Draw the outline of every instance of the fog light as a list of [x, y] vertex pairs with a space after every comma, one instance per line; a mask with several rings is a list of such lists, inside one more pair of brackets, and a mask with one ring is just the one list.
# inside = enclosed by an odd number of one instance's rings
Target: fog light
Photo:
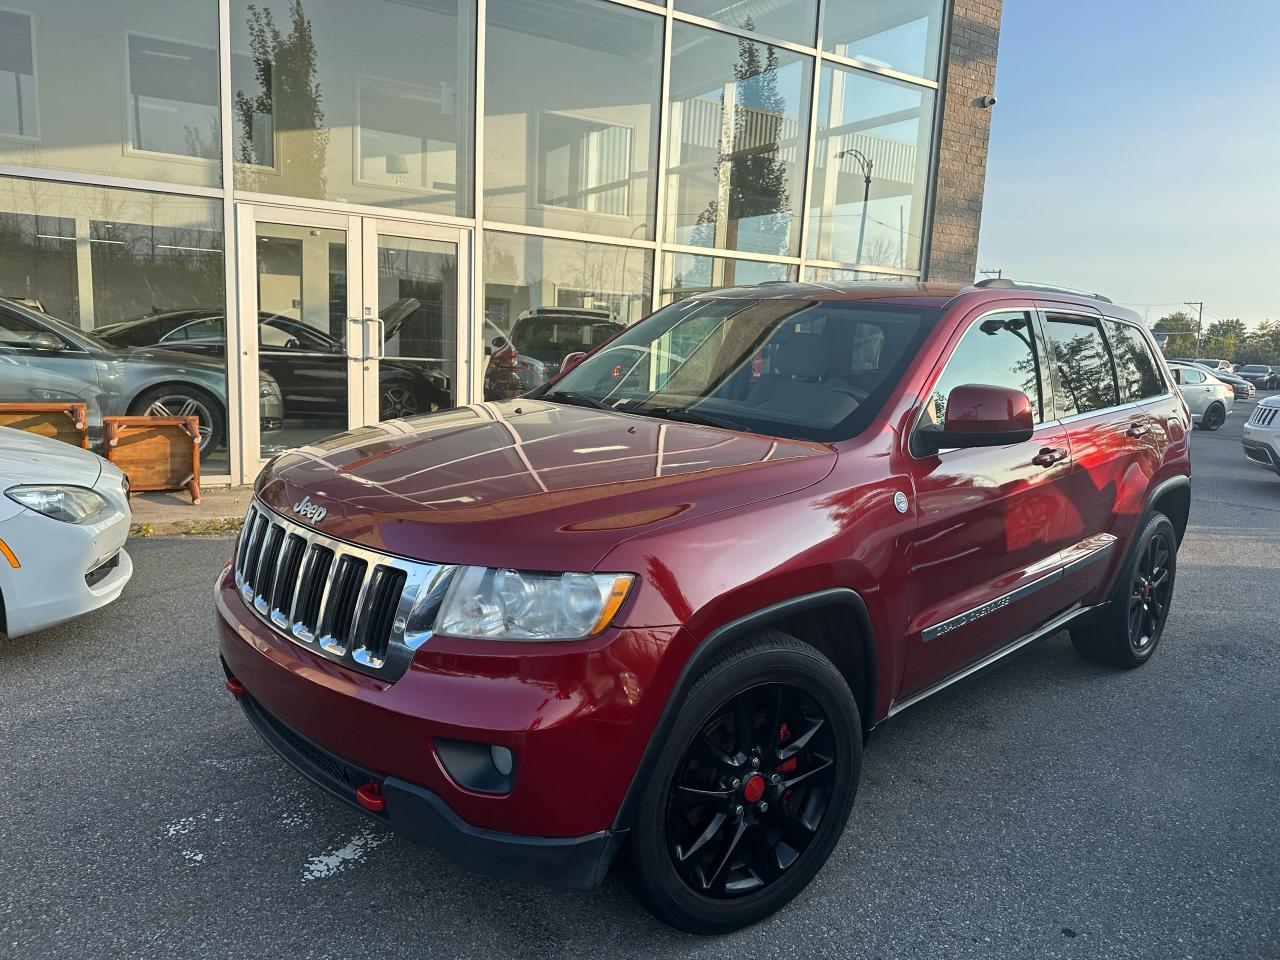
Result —
[[497, 745], [493, 745], [490, 749], [492, 762], [498, 773], [505, 777], [510, 777], [514, 766], [514, 759], [511, 749]]
[[513, 751], [506, 747], [470, 741], [436, 738], [434, 742], [436, 755], [445, 771], [454, 782], [465, 789], [483, 793], [504, 794], [511, 792], [514, 785], [516, 761]]

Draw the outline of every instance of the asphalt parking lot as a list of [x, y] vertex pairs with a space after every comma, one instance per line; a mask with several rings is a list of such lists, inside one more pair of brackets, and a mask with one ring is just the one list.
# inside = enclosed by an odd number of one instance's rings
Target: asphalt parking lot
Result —
[[887, 723], [872, 741], [852, 822], [829, 865], [794, 905], [754, 929], [718, 939], [689, 938], [657, 923], [635, 904], [617, 876], [590, 894], [524, 886], [466, 874], [433, 852], [392, 836], [313, 788], [259, 741], [222, 685], [211, 628], [210, 585], [231, 548], [228, 539], [156, 539], [133, 544], [137, 575], [121, 601], [92, 617], [0, 646], [0, 957], [476, 957], [1105, 957], [1280, 958], [1280, 478], [1242, 458], [1238, 435], [1253, 404], [1243, 404], [1219, 433], [1194, 435], [1194, 508], [1163, 648], [1144, 669], [1125, 674], [1081, 661], [1063, 635], [1033, 647], [1000, 670], [949, 690]]

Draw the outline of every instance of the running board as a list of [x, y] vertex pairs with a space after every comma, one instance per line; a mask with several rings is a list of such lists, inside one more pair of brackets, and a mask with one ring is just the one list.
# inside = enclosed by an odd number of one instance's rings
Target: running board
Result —
[[1082, 615], [1095, 611], [1099, 607], [1077, 607], [1068, 611], [1029, 634], [998, 650], [958, 672], [921, 691], [891, 706], [886, 716], [887, 719], [944, 689], [991, 666], [1000, 660], [1030, 644], [1060, 631]]

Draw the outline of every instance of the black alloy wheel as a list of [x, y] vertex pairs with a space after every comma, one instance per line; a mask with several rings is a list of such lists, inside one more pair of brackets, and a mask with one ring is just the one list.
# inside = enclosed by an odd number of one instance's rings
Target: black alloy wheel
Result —
[[399, 383], [390, 383], [383, 387], [380, 402], [380, 420], [402, 419], [414, 416], [422, 412], [419, 399], [412, 387]]
[[816, 701], [799, 688], [783, 683], [766, 683], [741, 692], [721, 708], [697, 734], [680, 763], [668, 798], [667, 837], [673, 864], [684, 882], [696, 893], [718, 899], [738, 897], [759, 891], [780, 879], [810, 846], [828, 808], [834, 783], [836, 742], [830, 721]]
[[671, 726], [660, 733], [661, 752], [644, 774], [636, 811], [628, 819], [628, 866], [633, 889], [654, 914], [674, 927], [700, 934], [722, 933], [746, 927], [776, 912], [802, 891], [827, 860], [841, 835], [853, 805], [861, 770], [862, 724], [849, 681], [822, 651], [792, 636], [770, 628], [740, 639], [709, 662], [684, 696]]
[[1117, 578], [1109, 601], [1092, 616], [1073, 624], [1070, 628], [1071, 643], [1082, 656], [1122, 668], [1137, 668], [1150, 660], [1163, 634], [1173, 597], [1177, 562], [1177, 534], [1170, 518], [1155, 511], [1145, 519], [1133, 542], [1133, 547]]
[[1141, 655], [1159, 638], [1167, 617], [1172, 593], [1173, 581], [1170, 561], [1174, 551], [1166, 533], [1162, 530], [1152, 535], [1143, 546], [1133, 573], [1128, 608], [1128, 639], [1136, 655]]
[[1209, 431], [1215, 431], [1222, 427], [1226, 419], [1226, 414], [1225, 407], [1220, 403], [1213, 403], [1205, 412], [1202, 417], [1201, 425], [1204, 430]]

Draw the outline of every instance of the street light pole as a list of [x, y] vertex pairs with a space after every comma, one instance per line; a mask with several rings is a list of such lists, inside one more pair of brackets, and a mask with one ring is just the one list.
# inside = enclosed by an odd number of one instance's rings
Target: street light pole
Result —
[[1197, 320], [1196, 343], [1196, 357], [1192, 359], [1200, 359], [1202, 334], [1202, 326], [1204, 301], [1198, 301], [1196, 302], [1185, 302], [1185, 305], [1198, 308]]
[[834, 158], [838, 160], [851, 155], [857, 162], [864, 176], [864, 194], [857, 247], [855, 262], [861, 266], [868, 214], [869, 196], [872, 179], [873, 161], [861, 151], [855, 148], [850, 148], [836, 153]]

